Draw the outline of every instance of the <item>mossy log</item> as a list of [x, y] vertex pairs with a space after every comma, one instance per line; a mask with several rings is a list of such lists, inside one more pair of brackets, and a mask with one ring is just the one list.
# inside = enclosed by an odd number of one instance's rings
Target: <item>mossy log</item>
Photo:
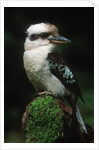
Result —
[[94, 133], [93, 128], [91, 128], [87, 123], [86, 125], [86, 129], [87, 127], [88, 134], [83, 134], [80, 130], [78, 123], [74, 117], [73, 114], [71, 107], [69, 106], [60, 99], [58, 99], [50, 95], [46, 94], [45, 94], [41, 96], [38, 96], [31, 101], [26, 108], [26, 112], [23, 114], [22, 123], [22, 127], [25, 132], [26, 138], [26, 142], [29, 143], [93, 143], [94, 141]]

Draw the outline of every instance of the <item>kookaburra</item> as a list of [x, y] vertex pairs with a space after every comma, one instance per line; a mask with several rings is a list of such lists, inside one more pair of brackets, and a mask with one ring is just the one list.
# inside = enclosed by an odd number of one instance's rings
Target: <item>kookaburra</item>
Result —
[[58, 97], [65, 98], [71, 106], [79, 124], [81, 132], [83, 133], [87, 133], [87, 130], [84, 123], [78, 108], [77, 101], [77, 100], [79, 96], [81, 100], [83, 100], [80, 89], [79, 87], [75, 76], [68, 66], [66, 64], [64, 60], [54, 51], [56, 43], [57, 44], [62, 44], [71, 42], [70, 40], [59, 35], [58, 30], [54, 25], [47, 23], [38, 23], [40, 24], [35, 24], [30, 26], [27, 30], [27, 35], [24, 46], [25, 50], [23, 58], [24, 60], [24, 67], [26, 71], [26, 73], [30, 81], [38, 92], [47, 91], [51, 93], [56, 97]]

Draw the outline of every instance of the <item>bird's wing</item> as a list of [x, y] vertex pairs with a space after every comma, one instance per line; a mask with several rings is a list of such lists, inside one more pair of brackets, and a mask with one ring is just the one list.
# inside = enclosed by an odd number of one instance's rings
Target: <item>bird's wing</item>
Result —
[[57, 77], [67, 89], [75, 93], [77, 97], [79, 96], [84, 103], [84, 101], [82, 97], [80, 89], [77, 82], [76, 78], [74, 74], [66, 64], [64, 60], [55, 52], [52, 52], [51, 54], [50, 52], [47, 59], [49, 60], [50, 69], [51, 73]]

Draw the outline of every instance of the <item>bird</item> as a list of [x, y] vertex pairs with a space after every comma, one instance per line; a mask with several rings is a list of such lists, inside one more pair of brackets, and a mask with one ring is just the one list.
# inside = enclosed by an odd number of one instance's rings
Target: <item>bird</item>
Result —
[[66, 44], [71, 42], [69, 39], [64, 37], [60, 35], [58, 29], [55, 25], [49, 23], [45, 23], [41, 22], [43, 23], [34, 24], [30, 25], [26, 31], [27, 36], [26, 37], [24, 45], [24, 49], [25, 49], [23, 56], [24, 66], [27, 76], [34, 87], [38, 93], [42, 94], [48, 92], [48, 93], [52, 93], [52, 95], [56, 97], [65, 98], [69, 104], [72, 108], [76, 118], [79, 124], [80, 130], [83, 133], [87, 134], [87, 130], [78, 107], [78, 96], [84, 103], [84, 100], [82, 96], [81, 91], [79, 86], [75, 75], [71, 69], [66, 63], [64, 59], [56, 52], [56, 45], [61, 44]]

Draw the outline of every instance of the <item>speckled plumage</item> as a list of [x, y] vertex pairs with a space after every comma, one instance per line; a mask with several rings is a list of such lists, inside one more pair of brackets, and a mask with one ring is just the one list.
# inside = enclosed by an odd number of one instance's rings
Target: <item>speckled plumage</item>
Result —
[[80, 97], [82, 101], [84, 101], [82, 97], [80, 89], [77, 82], [76, 78], [74, 74], [71, 70], [70, 67], [68, 67], [63, 58], [56, 53], [57, 52], [51, 52], [53, 53], [49, 53], [48, 58], [50, 66], [51, 71], [56, 77], [57, 75], [57, 77], [62, 83], [65, 87], [66, 88], [70, 91], [70, 93], [75, 95], [75, 96], [77, 100], [78, 95]]

